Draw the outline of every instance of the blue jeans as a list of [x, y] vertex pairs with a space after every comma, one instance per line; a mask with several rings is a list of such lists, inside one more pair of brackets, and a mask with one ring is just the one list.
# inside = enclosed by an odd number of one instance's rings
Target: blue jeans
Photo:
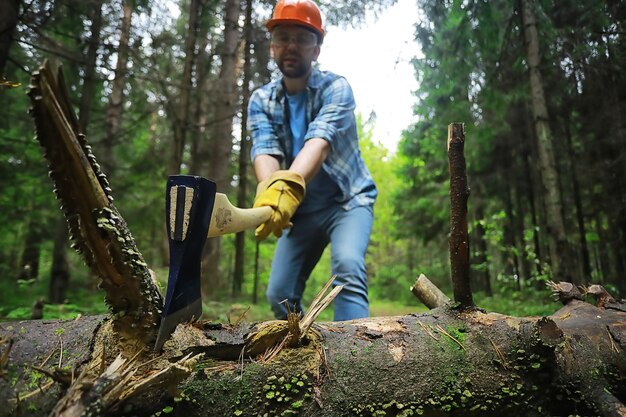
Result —
[[292, 218], [293, 226], [290, 230], [286, 230], [278, 241], [274, 256], [266, 295], [276, 319], [285, 319], [287, 315], [287, 306], [282, 302], [286, 299], [291, 311], [303, 312], [301, 300], [308, 279], [328, 243], [331, 244], [332, 272], [336, 277], [334, 285], [346, 285], [334, 300], [334, 320], [338, 321], [369, 317], [367, 281], [365, 258], [373, 221], [373, 207], [359, 207], [346, 211], [340, 205], [336, 204], [323, 210], [310, 213], [298, 213]]

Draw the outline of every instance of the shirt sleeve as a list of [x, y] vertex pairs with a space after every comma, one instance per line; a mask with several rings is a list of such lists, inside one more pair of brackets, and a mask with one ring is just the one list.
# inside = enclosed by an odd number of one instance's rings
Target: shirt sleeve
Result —
[[281, 148], [280, 143], [273, 124], [270, 118], [271, 116], [269, 106], [269, 96], [261, 89], [257, 89], [251, 96], [248, 108], [248, 119], [247, 126], [250, 133], [252, 144], [250, 153], [252, 162], [259, 155], [272, 155], [277, 157], [282, 161], [284, 158], [284, 154]]
[[338, 77], [324, 90], [322, 98], [322, 106], [316, 117], [310, 124], [304, 139], [305, 141], [312, 138], [322, 138], [328, 141], [333, 146], [337, 138], [343, 135], [344, 131], [352, 125], [351, 121], [354, 116], [355, 102], [352, 90], [346, 79], [342, 77]]

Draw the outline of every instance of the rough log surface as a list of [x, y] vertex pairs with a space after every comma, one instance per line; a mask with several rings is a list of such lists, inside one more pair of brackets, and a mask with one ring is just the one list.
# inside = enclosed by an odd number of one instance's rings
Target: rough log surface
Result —
[[[184, 416], [407, 416], [414, 415], [437, 416], [555, 416], [559, 415], [624, 416], [626, 395], [626, 312], [597, 307], [579, 300], [572, 300], [550, 317], [520, 318], [476, 311], [461, 313], [444, 307], [417, 315], [365, 319], [316, 325], [304, 346], [283, 349], [271, 359], [271, 350], [286, 334], [286, 322], [272, 322], [231, 326], [210, 323], [180, 326], [165, 346], [164, 355], [155, 358], [149, 351], [137, 364], [134, 377], [126, 381], [126, 390], [118, 389], [118, 401], [102, 395], [102, 415], [149, 415], [160, 412]], [[15, 340], [0, 388], [1, 397], [8, 400], [32, 391], [33, 369], [27, 365], [40, 364], [52, 353], [48, 368], [59, 360], [53, 353], [64, 339], [63, 367], [81, 365], [92, 352], [91, 367], [105, 359], [108, 365], [119, 352], [109, 326], [99, 324], [103, 318], [83, 318], [72, 322], [30, 322], [2, 323], [0, 339]], [[38, 394], [34, 394], [20, 403], [19, 413], [24, 416], [49, 414], [61, 393], [58, 383]], [[179, 366], [166, 377], [138, 388], [138, 384], [178, 362]], [[12, 408], [0, 409], [0, 416], [16, 414], [15, 401], [10, 401]], [[95, 398], [93, 390], [80, 386], [90, 399]], [[48, 378], [41, 378], [38, 384], [46, 384]], [[104, 361], [99, 372], [104, 373]]]

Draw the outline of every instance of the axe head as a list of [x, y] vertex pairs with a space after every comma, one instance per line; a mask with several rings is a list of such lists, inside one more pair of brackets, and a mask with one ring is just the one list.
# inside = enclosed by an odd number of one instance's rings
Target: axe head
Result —
[[201, 287], [201, 261], [202, 251], [206, 240], [216, 195], [216, 184], [212, 181], [198, 176], [184, 175], [173, 175], [168, 177], [166, 192], [166, 204], [165, 211], [170, 253], [169, 274], [165, 302], [162, 314], [162, 318], [154, 350], [159, 351], [167, 339], [179, 323], [197, 320], [202, 312]]

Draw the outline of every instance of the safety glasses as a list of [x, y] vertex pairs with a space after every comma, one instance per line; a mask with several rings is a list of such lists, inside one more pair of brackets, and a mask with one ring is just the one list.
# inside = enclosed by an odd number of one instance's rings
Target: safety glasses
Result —
[[317, 36], [313, 33], [305, 30], [296, 32], [287, 32], [278, 28], [271, 33], [271, 40], [272, 44], [280, 48], [287, 47], [291, 43], [295, 44], [299, 48], [303, 49], [310, 48], [317, 45]]

